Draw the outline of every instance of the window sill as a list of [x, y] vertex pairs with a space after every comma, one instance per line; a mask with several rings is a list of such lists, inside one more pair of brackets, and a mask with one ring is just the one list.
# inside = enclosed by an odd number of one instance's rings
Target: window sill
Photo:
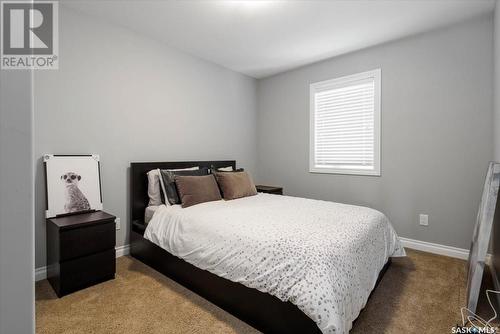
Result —
[[351, 175], [366, 176], [376, 176], [380, 178], [381, 174], [379, 170], [363, 170], [341, 169], [319, 168], [310, 168], [309, 171], [310, 173], [327, 174]]

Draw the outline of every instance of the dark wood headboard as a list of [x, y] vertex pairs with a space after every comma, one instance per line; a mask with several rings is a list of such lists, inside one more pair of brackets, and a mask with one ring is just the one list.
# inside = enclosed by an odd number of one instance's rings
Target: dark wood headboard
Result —
[[144, 224], [144, 214], [149, 201], [148, 192], [147, 194], [148, 187], [147, 172], [154, 169], [173, 169], [194, 167], [197, 166], [210, 168], [211, 166], [220, 167], [232, 166], [236, 169], [236, 162], [233, 160], [228, 160], [224, 161], [199, 161], [177, 162], [135, 162], [131, 163], [131, 169], [130, 173], [131, 181], [131, 190], [130, 203], [131, 209], [130, 220], [131, 226], [134, 224]]

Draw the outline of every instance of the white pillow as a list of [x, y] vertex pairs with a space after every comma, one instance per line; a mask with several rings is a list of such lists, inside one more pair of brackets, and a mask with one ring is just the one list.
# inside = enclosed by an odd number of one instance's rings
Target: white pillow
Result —
[[152, 170], [147, 173], [148, 181], [148, 190], [149, 202], [148, 206], [157, 206], [162, 204], [161, 200], [160, 181], [159, 173], [159, 169], [155, 169], [153, 170]]
[[222, 167], [216, 168], [216, 170], [225, 172], [229, 172], [233, 171], [233, 167], [231, 166], [227, 166], [229, 167]]
[[[160, 169], [155, 169], [147, 172], [148, 180], [148, 190], [149, 202], [148, 206], [157, 206], [163, 204], [161, 198], [161, 190], [159, 189], [164, 189], [162, 178], [160, 176]], [[197, 166], [189, 168], [181, 169], [168, 169], [171, 170], [197, 170], [200, 168]]]

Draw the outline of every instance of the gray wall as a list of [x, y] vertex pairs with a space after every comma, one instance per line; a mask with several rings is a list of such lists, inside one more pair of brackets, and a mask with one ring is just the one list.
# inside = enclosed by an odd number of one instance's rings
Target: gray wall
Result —
[[[283, 185], [287, 194], [368, 206], [382, 211], [389, 217], [400, 236], [420, 240], [464, 248], [468, 249], [488, 161], [493, 158], [493, 49], [493, 19], [489, 15], [448, 28], [412, 37], [338, 57], [258, 81], [258, 181], [267, 183]], [[381, 177], [316, 174], [308, 173], [309, 143], [309, 84], [315, 82], [369, 70], [382, 68], [382, 136]], [[429, 227], [418, 226], [418, 213], [429, 213]]]
[[60, 69], [56, 71], [36, 71], [35, 79], [36, 225], [36, 267], [46, 265], [44, 208], [45, 199], [44, 180], [41, 157], [44, 153], [64, 154], [97, 153], [101, 155], [104, 209], [120, 217], [122, 228], [117, 234], [117, 245], [128, 244], [128, 199], [129, 183], [127, 169], [131, 161], [158, 161], [236, 159], [238, 164], [251, 171], [255, 171], [256, 149], [256, 83], [253, 79], [175, 50], [126, 29], [103, 23], [60, 6]]
[[11, 334], [23, 334], [34, 333], [34, 216], [33, 181], [34, 183], [32, 130], [33, 122], [32, 97], [32, 82], [31, 71], [12, 71], [0, 70], [0, 223], [0, 333]]

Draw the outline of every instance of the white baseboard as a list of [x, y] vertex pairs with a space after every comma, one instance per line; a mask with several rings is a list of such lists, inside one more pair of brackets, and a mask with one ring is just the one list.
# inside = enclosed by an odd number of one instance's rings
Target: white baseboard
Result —
[[[35, 281], [39, 281], [47, 278], [47, 268], [45, 265], [44, 267], [40, 267], [35, 269]], [[130, 245], [122, 245], [124, 246], [119, 246], [115, 247], [116, 254], [116, 258], [127, 255], [130, 253]]]
[[467, 260], [469, 255], [469, 250], [455, 247], [438, 244], [416, 240], [405, 238], [399, 237], [400, 240], [403, 246], [403, 247], [431, 253], [460, 259]]
[[115, 248], [116, 250], [116, 256], [117, 258], [122, 256], [129, 255], [130, 253], [130, 245], [122, 245], [124, 246], [119, 246]]
[[39, 281], [47, 278], [47, 268], [48, 267], [44, 266], [35, 269], [35, 281]]

